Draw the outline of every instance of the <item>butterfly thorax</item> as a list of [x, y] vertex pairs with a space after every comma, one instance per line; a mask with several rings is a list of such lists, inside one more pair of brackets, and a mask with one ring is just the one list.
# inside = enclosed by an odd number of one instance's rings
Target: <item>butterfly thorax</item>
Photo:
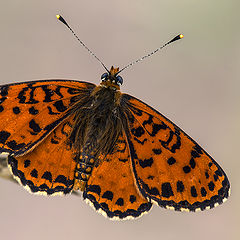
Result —
[[75, 189], [85, 190], [85, 185], [89, 178], [94, 167], [98, 166], [101, 162], [105, 160], [105, 156], [113, 151], [114, 151], [114, 146], [122, 130], [122, 126], [120, 118], [120, 103], [121, 95], [120, 91], [104, 84], [101, 84], [91, 91], [89, 98], [83, 102], [79, 102], [77, 107], [75, 110], [74, 126], [69, 139], [70, 143], [74, 149], [75, 153], [75, 159], [77, 162], [75, 186]]

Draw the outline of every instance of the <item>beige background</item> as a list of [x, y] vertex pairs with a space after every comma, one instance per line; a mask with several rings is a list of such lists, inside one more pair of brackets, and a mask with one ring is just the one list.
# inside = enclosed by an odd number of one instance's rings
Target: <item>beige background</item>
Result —
[[47, 0], [36, 1], [30, 0], [1, 0], [0, 5], [0, 64], [1, 68], [0, 83], [7, 83], [38, 79], [55, 78], [82, 79], [98, 84], [100, 76], [104, 71], [99, 63], [84, 50], [67, 30], [54, 16], [58, 13], [62, 14], [80, 37], [109, 68], [112, 64], [122, 67], [131, 61], [156, 48], [179, 33], [183, 33], [185, 38], [166, 48], [162, 52], [122, 73], [124, 79], [123, 92], [127, 92], [143, 100], [163, 113], [183, 129], [210, 153], [225, 170], [230, 180], [232, 188], [232, 195], [226, 203], [215, 209], [198, 213], [181, 213], [154, 207], [150, 213], [135, 221], [113, 222], [96, 213], [79, 197], [74, 196], [60, 197], [44, 197], [31, 195], [21, 187], [0, 178], [0, 239], [59, 239], [120, 239], [124, 240], [133, 239], [193, 239], [197, 240], [208, 239], [240, 239], [239, 229], [240, 207], [240, 173], [239, 145], [240, 123], [240, 96], [239, 92], [240, 82], [239, 11], [240, 7], [239, 0], [204, 0], [200, 1], [174, 0], [170, 1], [156, 0], [103, 0], [99, 1]]

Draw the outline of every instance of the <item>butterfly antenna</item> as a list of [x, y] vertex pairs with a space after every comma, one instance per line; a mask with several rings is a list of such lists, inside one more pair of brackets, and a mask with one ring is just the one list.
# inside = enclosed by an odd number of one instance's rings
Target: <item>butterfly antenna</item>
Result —
[[178, 40], [183, 38], [184, 37], [183, 34], [180, 34], [178, 35], [171, 40], [166, 43], [152, 52], [151, 52], [148, 54], [132, 62], [123, 68], [119, 71], [116, 73], [118, 74], [124, 70], [137, 63], [151, 56], [163, 48], [171, 43], [172, 43]]
[[56, 15], [57, 19], [61, 21], [63, 24], [67, 26], [67, 27], [72, 33], [75, 37], [80, 43], [93, 57], [99, 61], [108, 73], [109, 73], [109, 71], [101, 60], [86, 46], [79, 38], [75, 33], [73, 30], [68, 24], [65, 20], [61, 15]]

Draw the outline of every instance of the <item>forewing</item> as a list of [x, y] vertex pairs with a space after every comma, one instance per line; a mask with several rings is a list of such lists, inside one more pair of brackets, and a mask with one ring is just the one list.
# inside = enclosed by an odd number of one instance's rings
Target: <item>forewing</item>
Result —
[[218, 164], [195, 142], [180, 129], [165, 117], [149, 106], [134, 97], [124, 94], [122, 98], [126, 111], [127, 125], [125, 129], [131, 154], [132, 166], [138, 187], [143, 196], [156, 202], [163, 207], [178, 210], [189, 211], [202, 210], [213, 207], [220, 204], [228, 198], [230, 185], [226, 175]]
[[0, 153], [5, 152], [12, 153], [16, 155], [21, 155], [26, 153], [42, 140], [46, 136], [64, 119], [67, 117], [70, 112], [71, 107], [80, 99], [89, 96], [90, 90], [94, 88], [94, 84], [84, 82], [65, 80], [46, 80], [42, 81], [36, 81], [23, 83], [4, 85], [0, 87]]
[[71, 116], [50, 133], [45, 140], [40, 143], [37, 148], [23, 156], [16, 157], [11, 154], [8, 158], [8, 164], [12, 173], [18, 182], [24, 186], [28, 190], [33, 193], [42, 194], [66, 194], [72, 191], [74, 180], [74, 175], [76, 164], [74, 157], [75, 156], [67, 140], [72, 128], [73, 121], [73, 117]]
[[134, 177], [131, 169], [130, 154], [128, 146], [126, 142], [126, 137], [120, 136], [116, 146], [117, 147], [112, 154], [108, 154], [93, 170], [92, 174], [89, 179], [87, 186], [82, 196], [93, 206], [95, 210], [112, 219], [125, 219], [138, 217], [150, 210], [152, 204], [145, 199], [140, 193], [137, 188], [134, 181]]

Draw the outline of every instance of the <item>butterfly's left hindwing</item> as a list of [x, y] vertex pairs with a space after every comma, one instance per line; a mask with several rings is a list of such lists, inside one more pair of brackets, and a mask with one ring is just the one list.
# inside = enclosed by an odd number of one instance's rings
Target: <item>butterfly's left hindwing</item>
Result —
[[77, 163], [74, 159], [75, 156], [68, 142], [68, 137], [72, 129], [73, 121], [73, 115], [63, 122], [44, 139], [34, 150], [22, 156], [16, 157], [11, 154], [8, 158], [8, 163], [11, 171], [18, 182], [26, 188], [32, 193], [53, 195], [51, 194], [66, 194], [72, 191], [74, 182], [74, 178], [75, 168]]
[[121, 101], [125, 103], [125, 114], [128, 123], [125, 129], [130, 150], [131, 155], [132, 167], [136, 180], [137, 186], [144, 197], [157, 203], [161, 206], [166, 208], [184, 211], [189, 211], [202, 210], [213, 207], [220, 204], [227, 199], [229, 194], [230, 184], [225, 174], [219, 165], [195, 142], [180, 129], [162, 115], [155, 110], [139, 100], [124, 93]]
[[69, 115], [70, 111], [69, 111], [79, 99], [89, 96], [89, 92], [96, 86], [90, 83], [76, 81], [62, 80], [45, 80], [43, 81], [36, 81], [4, 85], [0, 87], [0, 152], [6, 152], [17, 155], [22, 155], [26, 153], [39, 143], [59, 124]]

